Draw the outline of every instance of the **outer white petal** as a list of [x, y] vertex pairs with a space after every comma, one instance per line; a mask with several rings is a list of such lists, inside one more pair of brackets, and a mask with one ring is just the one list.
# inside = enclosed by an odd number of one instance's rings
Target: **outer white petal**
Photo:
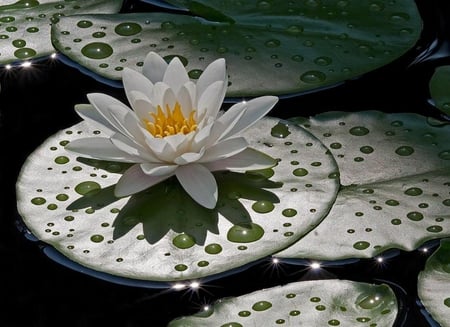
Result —
[[83, 119], [90, 125], [94, 128], [97, 128], [108, 134], [112, 134], [116, 131], [115, 127], [110, 124], [100, 113], [95, 107], [89, 104], [77, 104], [74, 108], [77, 114]]
[[199, 98], [197, 106], [198, 108], [198, 115], [200, 122], [197, 122], [201, 128], [201, 121], [206, 117], [216, 117], [220, 109], [224, 99], [226, 90], [226, 84], [222, 81], [217, 81], [212, 84], [206, 88]]
[[206, 149], [205, 153], [199, 162], [207, 162], [219, 160], [230, 157], [239, 153], [246, 149], [248, 146], [248, 144], [244, 137], [239, 137], [237, 138], [229, 139], [219, 143], [211, 147]]
[[210, 85], [217, 81], [223, 81], [226, 88], [228, 84], [225, 59], [219, 58], [208, 65], [200, 76], [196, 84], [197, 88], [197, 96], [199, 97], [206, 89]]
[[145, 58], [142, 72], [144, 76], [148, 78], [152, 83], [161, 82], [168, 65], [164, 59], [160, 56], [154, 52], [149, 52]]
[[154, 176], [145, 174], [142, 170], [139, 164], [135, 164], [127, 170], [125, 172], [119, 180], [115, 187], [114, 192], [115, 196], [120, 197], [128, 196], [137, 193], [146, 189], [168, 178], [174, 174], [170, 175]]
[[66, 150], [78, 153], [85, 157], [103, 160], [117, 161], [122, 162], [136, 162], [136, 157], [133, 155], [126, 152], [122, 151], [115, 146], [113, 144], [109, 138], [93, 137], [83, 138], [71, 141], [70, 143], [65, 146]]
[[263, 96], [256, 98], [252, 99], [246, 103], [246, 112], [231, 130], [226, 133], [222, 138], [224, 139], [241, 132], [251, 126], [264, 116], [274, 107], [278, 100], [278, 97], [274, 96]]
[[161, 176], [168, 175], [172, 175], [177, 168], [179, 166], [175, 165], [169, 165], [158, 163], [152, 163], [146, 162], [148, 163], [142, 163], [140, 166], [142, 170], [146, 175]]
[[111, 126], [113, 126], [116, 131], [121, 131], [121, 126], [117, 124], [117, 120], [112, 117], [111, 112], [113, 109], [116, 117], [121, 116], [123, 117], [128, 112], [132, 110], [127, 106], [118, 100], [108, 95], [99, 93], [92, 93], [87, 95], [89, 101], [94, 107], [103, 117], [103, 118], [107, 120]]
[[129, 68], [125, 67], [122, 74], [122, 79], [126, 95], [130, 104], [132, 105], [134, 103], [130, 97], [130, 91], [138, 91], [148, 96], [152, 95], [153, 83], [149, 79], [142, 74], [136, 71]]
[[219, 117], [214, 123], [210, 137], [207, 141], [208, 145], [213, 144], [221, 140], [223, 136], [228, 134], [228, 132], [232, 129], [245, 113], [246, 109], [245, 106], [241, 106], [235, 105], [227, 110], [224, 114]]
[[167, 84], [176, 94], [180, 89], [182, 85], [186, 83], [190, 80], [186, 70], [182, 63], [178, 57], [174, 57], [170, 62], [164, 74], [163, 78], [163, 82]]
[[188, 164], [190, 165], [179, 166], [176, 171], [175, 174], [180, 183], [186, 192], [199, 204], [207, 208], [212, 209], [216, 206], [218, 195], [217, 183], [211, 172], [203, 166], [199, 164]]
[[273, 158], [263, 153], [252, 148], [246, 148], [245, 150], [231, 157], [225, 159], [219, 160], [212, 162], [202, 164], [211, 171], [228, 170], [239, 171], [243, 171], [263, 169], [270, 168], [276, 165], [277, 161]]

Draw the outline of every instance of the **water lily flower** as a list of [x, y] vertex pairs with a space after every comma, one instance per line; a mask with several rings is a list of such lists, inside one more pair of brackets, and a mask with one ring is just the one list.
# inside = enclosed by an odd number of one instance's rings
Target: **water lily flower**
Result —
[[150, 52], [145, 58], [142, 73], [128, 68], [123, 70], [123, 85], [130, 107], [118, 100], [105, 94], [93, 93], [87, 95], [90, 104], [75, 105], [75, 110], [87, 123], [103, 132], [105, 137], [95, 136], [74, 140], [66, 146], [67, 150], [75, 152], [89, 158], [130, 163], [135, 163], [120, 176], [115, 188], [115, 196], [125, 197], [142, 191], [174, 175], [187, 193], [202, 206], [212, 209], [216, 206], [218, 194], [217, 184], [212, 172], [222, 170], [245, 171], [272, 167], [277, 163], [273, 158], [250, 147], [241, 133], [267, 114], [279, 100], [277, 96], [263, 96], [235, 104], [225, 111], [221, 110], [228, 84], [225, 61], [222, 57], [208, 65], [195, 84], [190, 78], [180, 59], [175, 57], [168, 63], [156, 53]]

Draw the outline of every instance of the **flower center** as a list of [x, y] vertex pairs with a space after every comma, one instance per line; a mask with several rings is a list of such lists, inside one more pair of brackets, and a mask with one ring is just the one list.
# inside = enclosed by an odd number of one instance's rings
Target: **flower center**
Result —
[[194, 117], [196, 111], [192, 111], [187, 118], [182, 113], [180, 104], [177, 101], [172, 111], [168, 104], [166, 107], [165, 113], [159, 104], [157, 108], [157, 113], [150, 113], [151, 117], [153, 121], [145, 119], [144, 122], [147, 130], [155, 137], [161, 138], [167, 136], [173, 135], [181, 133], [185, 135], [197, 129], [197, 125], [196, 121]]

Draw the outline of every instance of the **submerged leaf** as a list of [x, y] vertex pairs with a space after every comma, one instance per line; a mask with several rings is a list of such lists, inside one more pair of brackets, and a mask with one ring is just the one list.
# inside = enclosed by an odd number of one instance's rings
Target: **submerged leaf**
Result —
[[448, 66], [441, 66], [437, 67], [434, 73], [431, 78], [429, 85], [430, 94], [433, 101], [436, 107], [446, 115], [450, 118], [450, 65]]
[[[230, 84], [227, 96], [253, 96], [265, 94], [285, 95], [333, 85], [358, 76], [385, 65], [402, 56], [413, 47], [418, 40], [422, 29], [422, 20], [414, 2], [396, 2], [380, 0], [376, 2], [327, 0], [323, 1], [221, 1], [217, 0], [179, 1], [169, 1], [175, 6], [188, 9], [191, 15], [160, 12], [65, 17], [52, 27], [52, 37], [55, 47], [73, 61], [104, 79], [120, 81], [123, 68], [141, 69], [143, 59], [150, 49], [167, 58], [180, 57], [187, 68], [192, 79], [197, 79], [208, 63], [220, 57], [226, 58]], [[89, 27], [79, 27], [80, 20], [92, 23]]]

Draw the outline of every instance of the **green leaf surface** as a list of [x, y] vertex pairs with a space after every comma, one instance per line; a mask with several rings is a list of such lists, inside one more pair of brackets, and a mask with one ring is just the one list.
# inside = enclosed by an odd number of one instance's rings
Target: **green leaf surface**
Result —
[[112, 14], [120, 11], [123, 0], [82, 0], [78, 1], [30, 0], [19, 0], [17, 1], [0, 1], [0, 64], [4, 65], [44, 57], [56, 52], [55, 48], [53, 47], [50, 35], [51, 25], [57, 23], [62, 17], [74, 14], [84, 14], [88, 13], [105, 14]]
[[286, 258], [312, 258], [322, 260], [334, 260], [352, 258], [372, 257], [388, 249], [395, 248], [406, 250], [414, 250], [427, 240], [450, 236], [450, 143], [450, 126], [435, 127], [428, 124], [426, 117], [414, 114], [400, 113], [388, 114], [376, 111], [363, 111], [354, 113], [338, 112], [331, 112], [318, 115], [307, 120], [303, 118], [294, 119], [320, 139], [330, 150], [338, 164], [342, 186], [330, 212], [320, 225], [300, 240], [276, 256]]
[[438, 248], [428, 259], [425, 265], [425, 269], [419, 273], [418, 280], [418, 295], [421, 302], [434, 319], [439, 323], [441, 327], [446, 327], [450, 326], [450, 249], [450, 239], [442, 239]]
[[369, 326], [386, 327], [393, 326], [398, 309], [395, 295], [389, 286], [384, 284], [380, 285], [331, 279], [298, 282], [262, 290], [237, 297], [222, 299], [206, 310], [195, 315], [186, 317], [181, 317], [170, 322], [168, 327], [237, 326], [235, 327], [258, 326]]
[[[340, 83], [386, 65], [402, 56], [417, 43], [422, 29], [422, 21], [414, 1], [395, 1], [381, 0], [370, 2], [353, 0], [264, 1], [212, 0], [202, 1], [169, 1], [174, 5], [189, 9], [190, 15], [158, 12], [108, 15], [86, 15], [75, 17], [65, 17], [52, 26], [52, 39], [56, 48], [76, 63], [102, 77], [112, 80], [121, 80], [121, 72], [126, 66], [140, 71], [143, 59], [150, 49], [167, 58], [178, 56], [183, 60], [192, 79], [196, 79], [210, 62], [220, 57], [226, 58], [230, 84], [227, 96], [253, 96], [265, 94], [283, 95], [303, 92]], [[88, 27], [79, 23], [87, 21], [92, 24]]]
[[121, 164], [83, 160], [63, 148], [69, 141], [88, 135], [97, 135], [98, 131], [90, 130], [83, 121], [50, 137], [30, 155], [22, 168], [17, 184], [18, 210], [26, 225], [37, 238], [53, 247], [70, 259], [92, 269], [123, 277], [155, 281], [177, 281], [210, 276], [238, 268], [268, 256], [290, 245], [320, 223], [334, 202], [339, 184], [336, 162], [320, 141], [302, 128], [294, 125], [284, 127], [285, 133], [278, 133], [279, 119], [266, 117], [245, 131], [244, 135], [251, 147], [281, 160], [270, 170], [249, 172], [244, 175], [216, 173], [220, 194], [217, 210], [210, 210], [200, 207], [190, 200], [180, 187], [162, 183], [134, 197], [117, 199], [112, 196], [112, 186], [116, 184], [124, 168]]
[[429, 84], [429, 88], [431, 97], [435, 104], [435, 106], [445, 114], [450, 116], [450, 66], [438, 66], [432, 76]]

